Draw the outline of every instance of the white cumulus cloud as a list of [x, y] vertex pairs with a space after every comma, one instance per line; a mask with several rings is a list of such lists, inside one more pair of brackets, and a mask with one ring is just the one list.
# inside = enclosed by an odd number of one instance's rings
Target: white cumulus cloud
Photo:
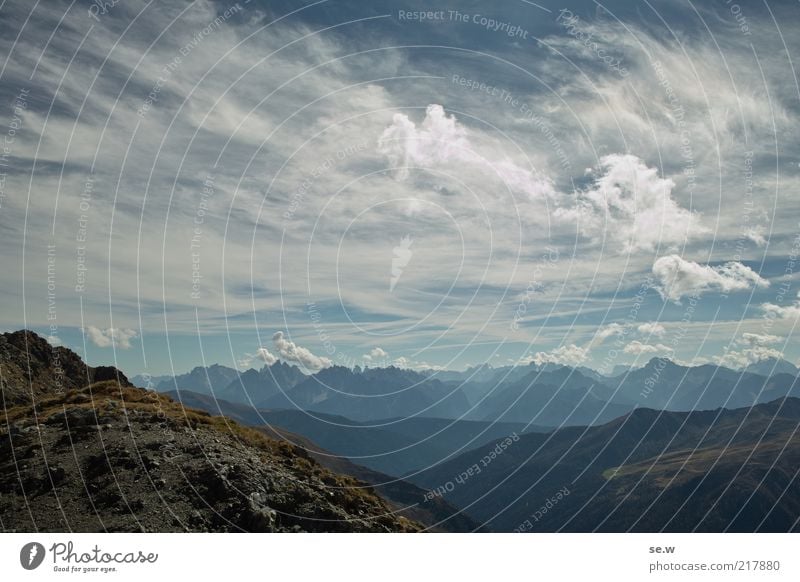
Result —
[[526, 360], [540, 365], [547, 363], [576, 366], [588, 360], [589, 347], [581, 347], [574, 344], [570, 344], [555, 349], [548, 352], [537, 352]]
[[714, 357], [714, 362], [722, 366], [737, 369], [743, 368], [751, 364], [770, 359], [784, 359], [784, 352], [769, 346], [784, 341], [781, 337], [769, 334], [761, 334], [746, 332], [733, 343], [744, 348], [739, 350], [725, 348], [723, 355]]
[[677, 255], [673, 254], [656, 259], [651, 271], [661, 286], [658, 289], [663, 298], [678, 302], [684, 296], [692, 294], [701, 294], [713, 291], [729, 292], [749, 289], [754, 286], [759, 287], [768, 287], [770, 282], [761, 277], [751, 269], [739, 262], [729, 262], [719, 266], [713, 267], [686, 260]]
[[406, 180], [410, 174], [406, 166], [426, 168], [442, 168], [455, 163], [455, 170], [460, 174], [476, 166], [481, 171], [493, 172], [512, 191], [523, 193], [534, 199], [551, 195], [553, 191], [551, 182], [535, 171], [524, 168], [488, 148], [480, 148], [471, 142], [468, 130], [452, 115], [448, 116], [440, 104], [430, 104], [426, 109], [426, 116], [419, 127], [406, 115], [400, 113], [394, 114], [392, 124], [383, 131], [378, 141], [378, 152], [385, 156], [391, 165], [396, 168], [395, 175], [399, 180]]
[[583, 235], [597, 242], [612, 241], [620, 251], [653, 250], [659, 247], [673, 247], [707, 230], [700, 224], [698, 215], [679, 206], [671, 196], [676, 184], [670, 179], [660, 177], [656, 168], [649, 168], [638, 156], [614, 154], [601, 158], [597, 171], [599, 175], [590, 188], [577, 192], [571, 206], [557, 209], [555, 215], [560, 218], [577, 221]]
[[396, 367], [403, 369], [411, 369], [421, 371], [425, 371], [430, 370], [435, 371], [446, 370], [446, 368], [440, 365], [430, 364], [426, 362], [412, 360], [404, 356], [400, 356], [394, 360], [393, 365]]
[[404, 114], [398, 113], [393, 116], [393, 123], [384, 130], [378, 141], [378, 151], [387, 157], [391, 165], [397, 167], [397, 177], [402, 180], [408, 177], [408, 166], [430, 167], [452, 161], [472, 163], [480, 158], [471, 149], [465, 128], [459, 124], [454, 116], [448, 116], [441, 105], [432, 104], [427, 107], [425, 117], [420, 128]]
[[387, 359], [389, 355], [386, 351], [379, 347], [375, 347], [361, 357], [366, 362], [371, 362], [375, 360], [381, 361]]
[[84, 330], [90, 341], [95, 345], [102, 348], [115, 346], [120, 349], [127, 349], [131, 348], [130, 340], [139, 336], [136, 330], [128, 328], [111, 328], [101, 329], [95, 326], [89, 326]]
[[[765, 303], [760, 306], [767, 316], [774, 318], [787, 319], [795, 319], [800, 318], [800, 299], [796, 299], [791, 305], [783, 306], [771, 303]], [[800, 293], [798, 293], [798, 297], [800, 297]]]
[[258, 357], [268, 366], [272, 365], [278, 361], [278, 358], [273, 354], [266, 348], [261, 347], [257, 350], [256, 355]]
[[282, 331], [276, 331], [273, 336], [273, 343], [279, 357], [287, 362], [293, 362], [298, 364], [310, 371], [315, 372], [328, 367], [332, 366], [332, 361], [328, 358], [316, 355], [306, 348], [299, 346], [295, 343], [285, 338]]
[[241, 368], [246, 369], [251, 367], [255, 361], [260, 361], [269, 366], [273, 365], [279, 359], [266, 348], [260, 346], [254, 354], [250, 353], [245, 353], [242, 357], [237, 360], [237, 365]]

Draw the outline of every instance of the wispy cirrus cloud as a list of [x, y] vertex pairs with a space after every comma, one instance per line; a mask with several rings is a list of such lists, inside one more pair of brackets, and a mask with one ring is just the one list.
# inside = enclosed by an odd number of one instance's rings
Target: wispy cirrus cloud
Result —
[[655, 322], [647, 322], [641, 324], [637, 326], [637, 331], [641, 334], [657, 337], [662, 337], [666, 332], [666, 328], [659, 323]]

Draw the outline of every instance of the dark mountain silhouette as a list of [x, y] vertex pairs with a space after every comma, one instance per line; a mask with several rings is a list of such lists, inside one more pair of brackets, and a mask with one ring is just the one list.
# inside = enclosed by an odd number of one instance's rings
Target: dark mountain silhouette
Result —
[[232, 368], [217, 364], [206, 367], [196, 367], [188, 373], [179, 375], [161, 382], [155, 387], [158, 392], [166, 392], [172, 390], [187, 390], [210, 395], [218, 393], [228, 387], [238, 376], [239, 372]]
[[260, 370], [250, 369], [242, 373], [223, 389], [214, 394], [219, 398], [232, 402], [250, 404], [259, 407], [264, 406], [269, 399], [274, 396], [291, 389], [307, 377], [298, 367], [279, 361], [269, 366], [265, 366]]
[[510, 366], [494, 367], [490, 364], [481, 364], [470, 367], [463, 371], [441, 370], [430, 370], [421, 373], [427, 376], [445, 382], [460, 382], [483, 383], [490, 383], [509, 379], [508, 375], [518, 372], [527, 371], [527, 366], [517, 367]]
[[520, 423], [541, 426], [578, 426], [603, 423], [641, 406], [677, 411], [709, 410], [721, 407], [744, 407], [786, 396], [800, 396], [795, 375], [779, 373], [767, 376], [752, 371], [792, 370], [788, 362], [766, 361], [744, 371], [736, 371], [716, 365], [683, 366], [664, 358], [654, 358], [641, 368], [624, 367], [624, 374], [608, 377], [584, 367], [576, 368], [555, 364], [508, 366], [495, 368], [487, 364], [460, 371], [431, 371], [421, 372], [393, 367], [356, 369], [334, 366], [307, 377], [296, 367], [282, 362], [240, 374], [233, 369], [218, 365], [194, 370], [158, 384], [158, 391], [186, 390], [219, 398], [231, 402], [248, 404], [260, 409], [301, 410], [344, 417], [360, 422], [374, 422], [392, 418], [422, 417]]
[[323, 370], [301, 382], [286, 393], [277, 394], [265, 402], [265, 408], [308, 410], [342, 416], [361, 421], [377, 420], [394, 417], [422, 416], [452, 418], [464, 414], [469, 408], [467, 397], [456, 387], [449, 386], [436, 379], [430, 379], [419, 373], [394, 367], [366, 369], [360, 372], [338, 365]]
[[[257, 410], [249, 406], [214, 399], [210, 397], [186, 391], [168, 394], [188, 406], [227, 416], [247, 425], [258, 426], [267, 425], [302, 436], [338, 456], [348, 458], [354, 463], [397, 477], [441, 462], [457, 454], [514, 433], [521, 433], [526, 427], [522, 424], [451, 420], [420, 417], [382, 421], [380, 426], [372, 426], [368, 423], [360, 423], [344, 417], [296, 410]], [[546, 430], [539, 427], [531, 427], [527, 430]]]
[[767, 377], [747, 372], [739, 372], [723, 367], [712, 365], [690, 367], [682, 366], [663, 358], [653, 358], [642, 368], [631, 371], [597, 388], [598, 396], [609, 401], [623, 403], [636, 403], [641, 406], [678, 411], [708, 410], [720, 407], [735, 408], [766, 402], [785, 396], [800, 396], [796, 377], [784, 374]]
[[482, 402], [477, 403], [469, 415], [486, 420], [497, 419], [510, 422], [532, 423], [551, 426], [596, 424], [607, 421], [627, 412], [631, 407], [601, 400], [596, 394], [597, 381], [589, 378], [573, 369], [562, 366], [548, 370], [533, 370], [519, 380], [495, 387]]
[[497, 445], [493, 443], [469, 452], [411, 479], [422, 487], [435, 490], [475, 464], [482, 466], [480, 474], [443, 493], [443, 497], [495, 531], [797, 531], [800, 515], [800, 484], [797, 479], [800, 456], [798, 429], [800, 425], [800, 399], [790, 398], [741, 409], [692, 412], [665, 412], [641, 408], [602, 426], [564, 428], [549, 434], [528, 434], [492, 457]]
[[427, 492], [407, 481], [393, 477], [354, 463], [346, 459], [326, 451], [304, 437], [273, 426], [263, 426], [258, 429], [273, 438], [285, 441], [300, 447], [321, 465], [336, 473], [353, 477], [372, 486], [374, 491], [389, 503], [398, 514], [423, 524], [432, 531], [453, 532], [461, 532], [484, 531], [484, 528], [444, 500], [438, 497], [420, 505], [419, 499], [424, 498]]
[[773, 358], [769, 358], [750, 364], [743, 371], [764, 376], [772, 376], [782, 374], [797, 376], [800, 371], [794, 364], [783, 359]]

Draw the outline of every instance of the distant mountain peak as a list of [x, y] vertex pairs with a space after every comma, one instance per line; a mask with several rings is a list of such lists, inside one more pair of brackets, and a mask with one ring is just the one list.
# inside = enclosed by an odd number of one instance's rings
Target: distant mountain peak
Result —
[[784, 359], [770, 357], [748, 365], [742, 371], [756, 374], [764, 376], [771, 376], [779, 374], [788, 374], [796, 377], [800, 371], [794, 364]]

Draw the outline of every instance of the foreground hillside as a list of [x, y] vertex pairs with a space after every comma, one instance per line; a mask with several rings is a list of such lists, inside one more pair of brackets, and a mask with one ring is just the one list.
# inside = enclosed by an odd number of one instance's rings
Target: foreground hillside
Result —
[[[444, 499], [463, 509], [470, 516], [497, 531], [607, 531], [611, 532], [640, 531], [711, 532], [800, 531], [800, 399], [788, 398], [748, 408], [684, 413], [640, 409], [599, 427], [568, 427], [548, 434], [526, 434], [496, 454], [497, 444], [490, 444], [464, 454], [411, 479], [420, 486], [442, 492]], [[480, 469], [459, 485], [454, 479], [476, 465]]]
[[[365, 484], [325, 469], [300, 449], [223, 418], [185, 408], [165, 396], [129, 386], [123, 374], [105, 369], [101, 374], [118, 378], [80, 386], [74, 375], [92, 379], [96, 371], [83, 365], [73, 352], [57, 347], [57, 358], [72, 365], [70, 378], [58, 381], [60, 388], [48, 392], [48, 383], [62, 374], [52, 370], [53, 347], [33, 333], [3, 334], [0, 349], [5, 407], [0, 420], [0, 527], [7, 531], [246, 531], [277, 532], [308, 531], [379, 532], [420, 530], [420, 524], [399, 516]], [[29, 385], [18, 381], [26, 376], [36, 380]], [[30, 354], [30, 371], [22, 355]]]

